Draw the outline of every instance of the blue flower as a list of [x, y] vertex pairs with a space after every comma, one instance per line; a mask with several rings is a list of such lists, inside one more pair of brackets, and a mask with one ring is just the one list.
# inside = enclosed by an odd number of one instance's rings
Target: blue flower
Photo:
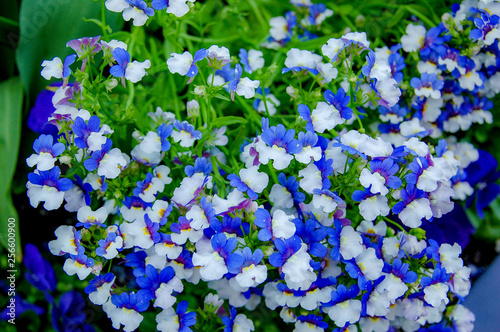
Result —
[[141, 250], [126, 255], [125, 260], [125, 266], [133, 267], [133, 275], [136, 277], [141, 277], [145, 275], [146, 262], [145, 264], [145, 262], [147, 255], [146, 251]]
[[175, 275], [174, 269], [170, 266], [165, 267], [159, 274], [154, 265], [148, 264], [146, 267], [144, 276], [138, 277], [136, 279], [137, 285], [142, 288], [138, 291], [137, 295], [142, 297], [145, 301], [149, 301], [156, 298], [156, 291], [161, 285], [163, 283], [167, 284]]
[[44, 134], [48, 134], [56, 137], [58, 133], [58, 129], [55, 125], [48, 123], [48, 119], [52, 114], [56, 110], [52, 103], [52, 99], [54, 95], [54, 87], [58, 87], [62, 85], [62, 82], [55, 82], [40, 92], [37, 97], [35, 103], [33, 107], [30, 111], [27, 122], [28, 127], [33, 131], [37, 133]]
[[188, 328], [196, 324], [196, 312], [187, 312], [188, 306], [188, 302], [186, 301], [181, 301], [178, 305], [177, 304], [176, 313], [178, 317], [179, 327], [179, 332], [192, 332], [192, 329]]
[[479, 159], [468, 166], [465, 170], [467, 177], [467, 181], [475, 190], [472, 196], [467, 200], [467, 206], [470, 206], [476, 200], [476, 210], [480, 219], [485, 217], [483, 210], [488, 207], [490, 203], [496, 199], [500, 192], [500, 187], [496, 182], [500, 177], [500, 171], [497, 171], [498, 163], [496, 159], [489, 153], [483, 150], [479, 150]]
[[207, 158], [203, 157], [199, 157], [195, 159], [194, 166], [188, 164], [185, 168], [185, 174], [190, 177], [191, 177], [196, 173], [201, 173], [207, 176], [211, 174], [213, 168], [211, 163], [209, 162]]
[[42, 291], [47, 292], [51, 292], [55, 291], [57, 282], [55, 271], [52, 267], [51, 263], [44, 259], [36, 246], [32, 244], [28, 243], [25, 247], [24, 252], [24, 265], [26, 266], [27, 270], [25, 274], [25, 278], [36, 288]]
[[55, 330], [59, 332], [68, 332], [77, 331], [94, 332], [95, 330], [93, 326], [85, 323], [87, 319], [86, 311], [84, 309], [86, 305], [84, 298], [79, 292], [73, 290], [65, 293], [60, 297], [58, 305], [54, 305], [52, 312], [52, 324]]
[[353, 114], [353, 110], [348, 106], [350, 101], [350, 96], [347, 95], [342, 87], [340, 87], [335, 95], [332, 91], [328, 90], [325, 91], [324, 96], [325, 100], [331, 105], [333, 106], [339, 111], [342, 118], [347, 120], [351, 119]]
[[307, 324], [307, 329], [313, 329], [313, 326], [316, 326], [322, 329], [326, 329], [328, 328], [328, 324], [327, 323], [323, 321], [323, 317], [314, 315], [315, 314], [310, 314], [306, 316], [302, 315], [298, 317], [298, 321], [302, 322]]
[[261, 136], [262, 140], [271, 147], [275, 146], [279, 148], [285, 149], [286, 153], [293, 154], [300, 152], [302, 148], [301, 143], [296, 139], [294, 139], [295, 134], [295, 130], [292, 129], [288, 130], [281, 124], [278, 124], [278, 126], [267, 129], [262, 132]]
[[124, 292], [119, 295], [117, 294], [112, 295], [111, 300], [114, 305], [119, 308], [125, 308], [130, 310], [134, 310], [138, 312], [142, 312], [146, 311], [149, 306], [149, 301], [145, 299], [140, 295], [133, 292], [131, 293]]
[[188, 70], [186, 76], [191, 78], [188, 82], [188, 83], [192, 81], [192, 80], [197, 74], [199, 70], [196, 64], [196, 62], [200, 61], [204, 59], [208, 56], [208, 50], [206, 49], [201, 49], [195, 52], [191, 66]]
[[410, 267], [408, 263], [402, 263], [401, 258], [397, 258], [393, 260], [392, 266], [385, 261], [383, 272], [392, 274], [398, 277], [406, 283], [409, 284], [415, 282], [418, 278], [418, 274], [413, 271], [408, 270]]
[[75, 138], [74, 142], [77, 147], [84, 149], [89, 147], [88, 143], [87, 141], [89, 137], [93, 132], [98, 133], [100, 130], [100, 119], [96, 116], [91, 116], [87, 123], [85, 123], [85, 120], [80, 117], [76, 117], [75, 121], [72, 127], [73, 131], [77, 137]]
[[270, 215], [268, 211], [264, 209], [260, 208], [253, 214], [255, 215], [255, 219], [254, 221], [255, 225], [261, 228], [257, 236], [260, 241], [268, 241], [273, 237], [272, 232], [272, 220]]
[[90, 294], [96, 291], [104, 284], [112, 282], [115, 277], [114, 274], [109, 272], [109, 273], [97, 275], [96, 274], [95, 278], [90, 281], [89, 282], [88, 286], [85, 287], [84, 291], [86, 294]]
[[348, 291], [347, 287], [343, 284], [340, 284], [335, 291], [331, 291], [332, 300], [326, 304], [323, 305], [326, 306], [333, 306], [337, 304], [354, 298], [358, 295], [360, 291], [359, 287], [355, 284], [350, 287]]
[[277, 238], [274, 241], [276, 248], [279, 252], [273, 253], [269, 258], [269, 262], [272, 266], [277, 267], [282, 267], [285, 262], [292, 256], [299, 251], [302, 245], [302, 240], [297, 236], [296, 235], [284, 240]]
[[301, 239], [308, 247], [308, 252], [312, 255], [318, 257], [324, 257], [327, 253], [327, 249], [325, 245], [321, 243], [327, 236], [327, 230], [322, 226], [314, 219], [309, 219], [303, 222], [298, 219], [293, 219], [296, 229], [295, 235], [301, 238]]

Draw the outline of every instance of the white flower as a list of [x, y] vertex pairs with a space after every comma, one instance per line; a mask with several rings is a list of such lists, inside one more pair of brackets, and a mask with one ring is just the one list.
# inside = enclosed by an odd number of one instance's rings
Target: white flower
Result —
[[50, 252], [54, 255], [60, 256], [66, 254], [66, 253], [74, 255], [78, 255], [77, 249], [77, 245], [78, 241], [75, 237], [76, 233], [76, 229], [72, 226], [65, 225], [61, 225], [56, 229], [55, 234], [58, 239], [50, 241], [48, 245]]
[[127, 64], [127, 67], [125, 73], [125, 78], [130, 81], [134, 83], [135, 83], [141, 80], [147, 73], [145, 69], [149, 69], [151, 65], [151, 63], [149, 59], [146, 60], [142, 62], [135, 60], [132, 62]]
[[343, 39], [338, 39], [332, 38], [328, 40], [327, 44], [323, 45], [322, 47], [322, 51], [323, 55], [329, 58], [330, 60], [335, 61], [337, 57], [339, 52], [341, 51], [345, 44], [342, 40]]
[[140, 313], [135, 310], [127, 309], [126, 307], [120, 308], [116, 307], [112, 302], [110, 298], [103, 306], [103, 310], [112, 321], [112, 327], [119, 330], [122, 324], [124, 332], [130, 332], [136, 330], [139, 326], [143, 319], [143, 317]]
[[41, 72], [41, 76], [45, 78], [46, 80], [50, 80], [52, 77], [57, 78], [62, 78], [63, 72], [63, 64], [60, 58], [59, 57], [55, 57], [51, 60], [44, 60], [42, 63], [42, 67], [44, 67]]
[[419, 50], [423, 46], [426, 30], [424, 26], [419, 25], [415, 25], [411, 23], [406, 27], [406, 35], [401, 36], [401, 41], [402, 47], [405, 52], [415, 52]]
[[271, 27], [270, 32], [271, 37], [277, 41], [280, 41], [285, 39], [288, 35], [288, 24], [287, 20], [283, 17], [279, 16], [281, 17], [274, 17], [270, 19], [269, 23]]
[[127, 162], [118, 148], [114, 148], [107, 152], [101, 160], [98, 167], [97, 174], [100, 176], [104, 176], [107, 178], [112, 179], [117, 178], [121, 171], [121, 167], [127, 166]]
[[343, 302], [337, 304], [330, 308], [327, 308], [329, 317], [334, 321], [335, 325], [340, 327], [344, 327], [348, 322], [352, 324], [358, 321], [360, 317], [361, 313], [361, 301], [352, 299], [350, 299]]
[[257, 89], [260, 83], [260, 81], [256, 80], [251, 80], [246, 77], [242, 77], [238, 83], [235, 91], [237, 95], [245, 97], [247, 99], [253, 98], [255, 95], [255, 89]]
[[295, 224], [291, 221], [295, 217], [292, 215], [288, 215], [281, 210], [275, 210], [273, 214], [272, 221], [272, 231], [274, 236], [278, 238], [287, 239], [291, 237], [295, 234], [296, 229]]

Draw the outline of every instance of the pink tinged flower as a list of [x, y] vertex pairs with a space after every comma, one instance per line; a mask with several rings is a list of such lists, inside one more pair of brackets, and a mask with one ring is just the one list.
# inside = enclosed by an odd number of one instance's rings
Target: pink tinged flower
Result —
[[64, 192], [69, 190], [73, 185], [70, 179], [63, 178], [59, 179], [60, 173], [60, 169], [56, 166], [48, 171], [37, 171], [34, 173], [28, 173], [28, 179], [27, 186], [30, 203], [33, 207], [37, 207], [40, 202], [44, 200], [44, 208], [47, 210], [53, 210], [59, 208], [63, 201], [64, 197]]
[[57, 228], [55, 232], [57, 239], [49, 242], [48, 247], [52, 254], [60, 256], [65, 254], [78, 255], [78, 249], [81, 236], [80, 232], [76, 230], [73, 226], [62, 225]]
[[78, 255], [70, 255], [70, 258], [66, 259], [64, 264], [63, 269], [69, 276], [76, 274], [80, 280], [84, 280], [92, 271], [92, 267], [95, 263], [93, 259], [88, 257], [83, 253], [85, 248], [79, 247], [84, 250], [79, 250]]
[[47, 171], [53, 168], [58, 156], [64, 152], [65, 148], [64, 144], [58, 143], [53, 144], [53, 137], [50, 135], [40, 135], [40, 137], [33, 142], [33, 148], [36, 153], [37, 154], [33, 154], [28, 158], [26, 160], [27, 165], [30, 167], [36, 166], [39, 171]]

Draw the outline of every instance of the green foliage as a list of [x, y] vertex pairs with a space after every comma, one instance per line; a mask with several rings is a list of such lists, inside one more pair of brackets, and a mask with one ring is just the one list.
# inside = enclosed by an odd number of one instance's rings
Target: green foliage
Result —
[[21, 262], [21, 253], [19, 227], [19, 220], [13, 204], [11, 193], [11, 181], [15, 171], [20, 140], [21, 130], [21, 120], [23, 96], [23, 89], [19, 77], [14, 77], [6, 81], [0, 83], [0, 108], [2, 111], [2, 121], [0, 121], [0, 155], [5, 157], [0, 158], [0, 191], [0, 244], [7, 248], [8, 240], [8, 222], [9, 218], [14, 218], [16, 227], [15, 229], [16, 239], [16, 258], [17, 262]]
[[[32, 102], [37, 94], [47, 85], [47, 81], [40, 76], [41, 64], [44, 60], [50, 60], [56, 56], [63, 58], [73, 51], [65, 46], [69, 40], [85, 37], [89, 37], [101, 34], [101, 28], [94, 24], [86, 22], [82, 19], [97, 19], [101, 17], [101, 3], [87, 0], [24, 0], [21, 5], [19, 22], [20, 28], [20, 37], [17, 50], [16, 59], [21, 78]], [[106, 11], [106, 20], [113, 30], [121, 29], [123, 22], [120, 15]]]

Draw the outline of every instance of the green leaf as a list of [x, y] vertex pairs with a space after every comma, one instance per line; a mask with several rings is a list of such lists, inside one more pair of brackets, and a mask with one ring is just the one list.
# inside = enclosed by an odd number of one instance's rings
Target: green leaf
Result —
[[[102, 30], [96, 25], [82, 19], [101, 19], [101, 1], [97, 2], [86, 0], [58, 1], [34, 0], [24, 0], [21, 5], [20, 14], [20, 37], [16, 57], [18, 67], [22, 81], [32, 100], [36, 97], [38, 91], [42, 90], [49, 82], [40, 77], [41, 63], [45, 60], [50, 60], [57, 56], [62, 59], [74, 51], [65, 44], [72, 39], [102, 35]], [[106, 24], [116, 31], [124, 24], [121, 15], [106, 10]]]
[[22, 114], [23, 88], [19, 77], [14, 77], [6, 81], [0, 82], [0, 108], [2, 111], [2, 120], [0, 123], [0, 155], [9, 157], [0, 158], [0, 191], [0, 244], [8, 249], [9, 229], [9, 225], [8, 221], [15, 220], [14, 234], [16, 235], [15, 247], [16, 251], [16, 262], [21, 262], [21, 249], [19, 229], [19, 222], [17, 212], [14, 207], [10, 188], [16, 167], [20, 141]]
[[245, 124], [248, 122], [245, 118], [234, 116], [227, 116], [225, 117], [220, 117], [212, 121], [212, 126], [219, 127], [226, 125], [237, 124]]

